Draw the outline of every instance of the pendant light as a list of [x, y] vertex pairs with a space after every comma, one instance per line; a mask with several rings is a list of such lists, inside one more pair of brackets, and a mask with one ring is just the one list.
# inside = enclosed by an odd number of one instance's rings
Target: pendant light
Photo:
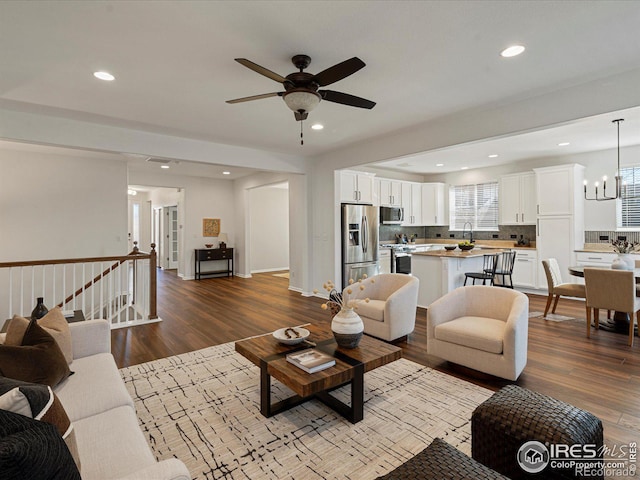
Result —
[[585, 200], [592, 200], [599, 201], [614, 200], [622, 197], [622, 179], [620, 167], [620, 122], [624, 122], [624, 119], [616, 119], [611, 122], [617, 124], [617, 168], [615, 178], [615, 196], [607, 196], [606, 187], [607, 176], [603, 176], [603, 193], [601, 197], [598, 196], [598, 190], [599, 182], [595, 182], [595, 196], [590, 198], [587, 195], [587, 180], [584, 181], [584, 196]]

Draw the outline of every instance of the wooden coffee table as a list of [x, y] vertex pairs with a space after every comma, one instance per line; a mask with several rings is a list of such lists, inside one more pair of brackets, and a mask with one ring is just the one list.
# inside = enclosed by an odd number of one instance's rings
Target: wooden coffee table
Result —
[[[236, 342], [235, 350], [260, 368], [261, 412], [265, 417], [270, 417], [312, 398], [317, 398], [353, 423], [363, 420], [364, 386], [364, 373], [401, 358], [403, 352], [400, 348], [365, 335], [356, 349], [347, 349], [338, 347], [328, 324], [304, 326], [310, 331], [309, 341], [316, 343], [316, 348], [336, 358], [336, 365], [311, 375], [286, 361], [286, 354], [311, 347], [304, 343], [293, 346], [280, 344], [272, 335], [265, 335]], [[282, 401], [271, 403], [271, 376], [291, 389], [296, 394]], [[347, 384], [351, 384], [351, 405], [347, 405], [330, 394], [330, 392]]]

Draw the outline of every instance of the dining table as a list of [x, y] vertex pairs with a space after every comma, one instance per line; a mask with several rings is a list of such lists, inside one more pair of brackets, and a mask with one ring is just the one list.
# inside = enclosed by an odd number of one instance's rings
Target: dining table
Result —
[[[625, 334], [629, 334], [630, 318], [628, 313], [615, 311], [611, 319], [599, 319], [599, 328], [608, 331]], [[570, 266], [568, 269], [570, 274], [573, 276], [584, 278], [584, 270], [585, 266], [581, 265], [577, 266]], [[636, 279], [640, 279], [640, 268], [634, 268], [634, 275]], [[598, 268], [609, 269], [612, 267], [606, 266], [586, 266], [589, 268]]]

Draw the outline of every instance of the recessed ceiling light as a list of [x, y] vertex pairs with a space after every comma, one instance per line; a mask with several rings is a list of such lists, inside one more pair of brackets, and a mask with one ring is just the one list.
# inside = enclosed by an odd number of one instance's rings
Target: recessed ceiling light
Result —
[[229, 175], [232, 173], [228, 171], [223, 171], [222, 174], [225, 175]]
[[470, 167], [465, 166], [460, 168], [462, 169], [460, 170], [466, 170]]
[[489, 158], [496, 158], [500, 155], [496, 154], [492, 154], [487, 157]]
[[106, 81], [111, 81], [115, 80], [115, 77], [111, 74], [107, 72], [103, 71], [98, 71], [93, 74], [96, 78]]
[[436, 167], [441, 167], [445, 165], [442, 163], [438, 163], [437, 162]]
[[164, 169], [168, 169], [171, 167], [168, 165], [161, 165], [161, 168]]
[[570, 145], [570, 142], [562, 142], [557, 145], [559, 146], [566, 146]]
[[525, 49], [525, 47], [520, 45], [513, 45], [503, 50], [500, 55], [507, 58], [516, 56], [521, 54]]
[[310, 127], [314, 130], [321, 130], [325, 127], [321, 124], [314, 124]]

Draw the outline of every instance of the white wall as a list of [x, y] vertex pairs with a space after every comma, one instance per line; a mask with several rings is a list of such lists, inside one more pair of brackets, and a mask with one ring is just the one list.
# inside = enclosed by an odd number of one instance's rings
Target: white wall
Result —
[[288, 187], [266, 186], [249, 190], [250, 244], [251, 273], [289, 269], [289, 194]]
[[78, 152], [76, 156], [46, 154], [38, 151], [24, 151], [1, 149], [0, 154], [0, 257], [5, 261], [69, 258], [122, 255], [128, 253], [127, 236], [127, 178], [126, 163], [101, 159]]
[[179, 196], [176, 203], [178, 207], [179, 237], [179, 251], [184, 253], [180, 258], [178, 266], [178, 275], [186, 279], [194, 278], [194, 268], [195, 248], [204, 249], [206, 243], [218, 243], [216, 238], [202, 236], [202, 218], [219, 218], [221, 222], [221, 232], [227, 233], [229, 238], [228, 247], [235, 247], [235, 218], [237, 211], [234, 203], [233, 182], [229, 180], [220, 180], [202, 177], [174, 176], [151, 172], [129, 172], [129, 183], [138, 185], [181, 188], [180, 195], [184, 195], [182, 201]]

